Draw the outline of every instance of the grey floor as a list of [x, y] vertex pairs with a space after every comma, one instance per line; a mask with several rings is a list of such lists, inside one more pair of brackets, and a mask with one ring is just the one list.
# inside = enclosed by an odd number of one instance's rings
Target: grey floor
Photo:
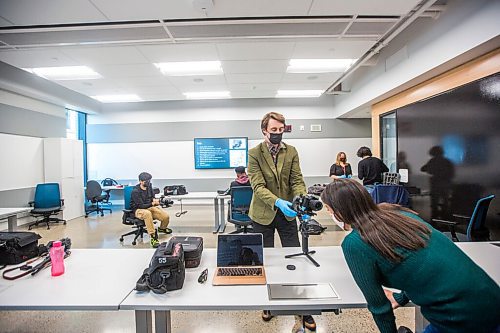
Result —
[[[95, 312], [91, 311], [0, 311], [0, 332], [107, 332], [135, 332], [134, 312], [130, 311]], [[114, 213], [99, 217], [93, 214], [88, 218], [79, 218], [69, 221], [66, 226], [56, 225], [49, 230], [41, 226], [32, 230], [44, 237], [39, 241], [44, 242], [70, 236], [74, 248], [149, 248], [149, 237], [132, 247], [130, 237], [121, 244], [118, 236], [131, 228], [121, 223], [121, 206], [112, 206]], [[172, 326], [174, 332], [212, 332], [227, 333], [246, 332], [250, 333], [269, 332], [290, 332], [294, 323], [294, 318], [290, 316], [277, 317], [266, 323], [262, 321], [258, 311], [233, 312], [226, 311], [212, 312], [188, 312], [172, 311]], [[167, 209], [171, 216], [171, 227], [176, 235], [198, 235], [204, 238], [205, 248], [215, 248], [216, 236], [212, 234], [213, 222], [213, 206], [199, 206], [186, 206], [188, 213], [178, 218], [174, 216], [177, 206]], [[370, 313], [365, 309], [348, 309], [338, 316], [332, 313], [327, 313], [315, 317], [318, 326], [317, 333], [336, 332], [378, 332]], [[329, 229], [320, 236], [310, 236], [310, 247], [340, 245], [345, 233], [334, 225], [326, 213], [322, 210], [316, 219]], [[414, 329], [414, 308], [403, 308], [395, 311], [397, 324]], [[229, 224], [225, 232], [233, 231], [234, 227]], [[160, 240], [167, 240], [169, 236], [163, 235]], [[279, 246], [278, 236], [275, 243]], [[21, 231], [27, 228], [21, 227]]]

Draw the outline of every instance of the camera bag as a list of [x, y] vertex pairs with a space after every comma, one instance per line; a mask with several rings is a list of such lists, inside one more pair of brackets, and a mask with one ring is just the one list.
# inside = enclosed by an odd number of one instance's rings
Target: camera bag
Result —
[[136, 283], [136, 291], [147, 291], [151, 290], [155, 293], [162, 294], [168, 291], [182, 289], [185, 278], [185, 274], [184, 251], [181, 243], [175, 243], [170, 241], [161, 243], [155, 252], [150, 262], [149, 267], [145, 269], [142, 275]]
[[186, 268], [194, 268], [200, 266], [201, 258], [203, 250], [203, 237], [187, 236], [174, 236], [170, 238], [169, 242], [177, 243], [181, 243], [184, 251], [185, 265]]
[[0, 232], [0, 265], [7, 265], [18, 264], [27, 260], [38, 256], [39, 254], [38, 240], [41, 236], [33, 232]]
[[164, 195], [168, 196], [169, 195], [184, 195], [188, 193], [186, 189], [185, 185], [168, 185], [164, 187]]

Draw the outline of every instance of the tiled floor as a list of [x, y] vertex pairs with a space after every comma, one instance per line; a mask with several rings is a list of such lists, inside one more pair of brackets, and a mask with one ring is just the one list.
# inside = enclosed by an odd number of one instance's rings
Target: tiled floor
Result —
[[[76, 311], [71, 312], [43, 311], [1, 311], [0, 316], [0, 332], [133, 332], [135, 328], [134, 313], [130, 311], [97, 312], [91, 311], [84, 312]], [[149, 248], [149, 239], [147, 235], [143, 242], [139, 242], [135, 247], [131, 245], [131, 238], [126, 238], [122, 245], [119, 241], [120, 235], [129, 231], [131, 227], [121, 224], [121, 207], [113, 206], [113, 214], [107, 214], [103, 217], [93, 215], [87, 219], [81, 218], [69, 221], [66, 226], [56, 225], [47, 230], [41, 226], [33, 230], [42, 236], [41, 242], [68, 237], [72, 239], [73, 248]], [[172, 311], [172, 325], [174, 332], [213, 332], [226, 333], [291, 332], [294, 321], [292, 316], [277, 317], [265, 324], [260, 318], [260, 312], [255, 311], [235, 312], [222, 311], [218, 312], [186, 312]], [[171, 227], [176, 235], [198, 235], [204, 238], [205, 248], [215, 248], [216, 236], [212, 233], [213, 223], [213, 208], [209, 206], [187, 206], [188, 213], [178, 218], [174, 216], [176, 207], [168, 209], [171, 216]], [[315, 316], [318, 326], [317, 333], [336, 332], [378, 332], [368, 309], [348, 309], [338, 316], [332, 313]], [[310, 247], [340, 245], [345, 234], [334, 224], [323, 210], [316, 219], [329, 228], [321, 236], [310, 236]], [[413, 328], [414, 308], [403, 308], [395, 311], [398, 325], [403, 325]], [[229, 223], [226, 232], [232, 231], [234, 227]], [[167, 240], [169, 236], [163, 235], [160, 240]], [[280, 245], [278, 237], [275, 243]]]

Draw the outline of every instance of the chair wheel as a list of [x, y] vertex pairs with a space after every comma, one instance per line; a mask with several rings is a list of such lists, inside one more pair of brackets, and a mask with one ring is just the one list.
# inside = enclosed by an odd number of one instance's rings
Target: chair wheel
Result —
[[32, 226], [30, 226], [29, 225], [28, 230], [31, 230], [32, 228]]
[[125, 241], [124, 240], [122, 236], [119, 240], [121, 242]]
[[133, 240], [132, 245], [136, 245], [136, 241], [134, 241]]
[[63, 225], [66, 225], [66, 221], [65, 222], [64, 220]]
[[88, 215], [85, 215], [85, 218], [88, 218]]
[[105, 214], [101, 213], [101, 217], [105, 216], [103, 215]]

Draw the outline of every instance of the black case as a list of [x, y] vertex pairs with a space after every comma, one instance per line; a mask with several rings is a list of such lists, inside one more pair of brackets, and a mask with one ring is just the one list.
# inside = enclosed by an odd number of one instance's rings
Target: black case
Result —
[[201, 258], [203, 250], [203, 237], [187, 236], [174, 236], [169, 239], [169, 242], [182, 244], [183, 250], [184, 250], [185, 266], [187, 268], [194, 268], [200, 265]]
[[5, 265], [18, 264], [31, 258], [33, 258], [39, 255], [38, 240], [41, 236], [33, 232], [0, 232], [0, 265]]

